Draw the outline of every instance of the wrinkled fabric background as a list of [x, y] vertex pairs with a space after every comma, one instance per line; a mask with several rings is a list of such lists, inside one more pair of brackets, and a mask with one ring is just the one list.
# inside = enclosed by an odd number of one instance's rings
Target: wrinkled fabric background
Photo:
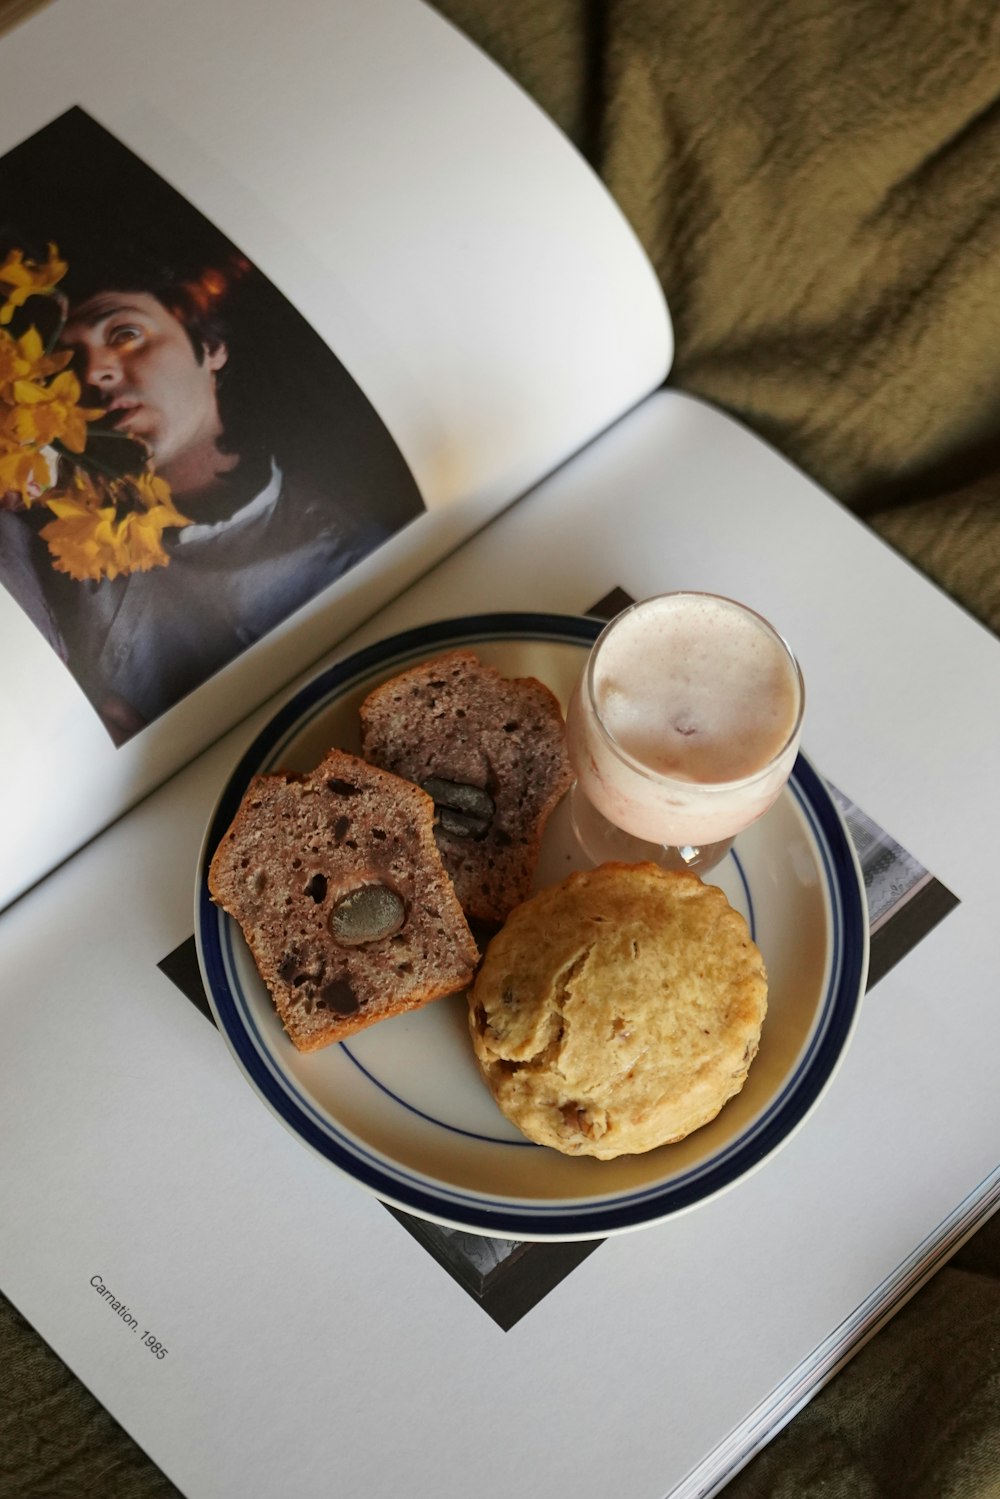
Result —
[[[506, 69], [577, 144], [630, 219], [662, 281], [674, 318], [677, 347], [670, 385], [709, 400], [744, 421], [862, 518], [988, 628], [1000, 632], [1000, 12], [995, 1], [762, 0], [756, 5], [707, 0], [438, 0], [437, 8]], [[1000, 1216], [983, 1228], [726, 1488], [726, 1499], [1000, 1499]], [[0, 1499], [162, 1499], [177, 1492], [6, 1301], [0, 1298]], [[0, 29], [34, 8], [38, 0], [0, 0]]]

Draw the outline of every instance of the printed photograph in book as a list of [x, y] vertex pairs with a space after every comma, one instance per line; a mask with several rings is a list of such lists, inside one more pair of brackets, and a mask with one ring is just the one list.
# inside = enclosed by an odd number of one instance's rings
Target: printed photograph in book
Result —
[[128, 740], [351, 568], [424, 509], [412, 477], [382, 420], [332, 351], [278, 289], [187, 200], [81, 109], [74, 107], [0, 159], [0, 581], [58, 654], [117, 745]]

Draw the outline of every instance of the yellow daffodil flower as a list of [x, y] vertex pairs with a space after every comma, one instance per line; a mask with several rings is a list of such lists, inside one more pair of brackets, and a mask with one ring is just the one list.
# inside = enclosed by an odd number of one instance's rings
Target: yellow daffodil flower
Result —
[[0, 326], [9, 323], [17, 307], [22, 305], [30, 296], [51, 294], [68, 269], [68, 264], [59, 258], [56, 245], [50, 243], [48, 247], [48, 260], [43, 264], [27, 259], [20, 249], [12, 250], [0, 267], [0, 288], [9, 289], [4, 303], [0, 311]]
[[115, 533], [117, 512], [113, 505], [95, 509], [77, 500], [48, 498], [46, 503], [56, 518], [43, 527], [41, 534], [46, 541], [53, 558], [53, 567], [79, 581], [117, 577]]
[[72, 352], [68, 350], [46, 355], [41, 336], [33, 326], [16, 340], [6, 329], [0, 329], [0, 398], [9, 402], [13, 400], [13, 384], [20, 380], [40, 381], [66, 369], [72, 358]]
[[[88, 476], [79, 472], [73, 479], [73, 490], [69, 495], [47, 497], [46, 502], [55, 518], [40, 531], [53, 557], [53, 566], [79, 581], [106, 579], [167, 565], [170, 559], [161, 542], [165, 529], [191, 523], [175, 509], [167, 483], [149, 472], [134, 479], [109, 481], [105, 491], [99, 491]], [[119, 510], [126, 495], [148, 508]]]
[[23, 443], [43, 446], [58, 440], [71, 452], [82, 453], [86, 444], [87, 420], [94, 415], [79, 406], [81, 391], [77, 377], [70, 371], [63, 371], [46, 385], [27, 379], [15, 380], [12, 387], [15, 404], [13, 416], [15, 433]]

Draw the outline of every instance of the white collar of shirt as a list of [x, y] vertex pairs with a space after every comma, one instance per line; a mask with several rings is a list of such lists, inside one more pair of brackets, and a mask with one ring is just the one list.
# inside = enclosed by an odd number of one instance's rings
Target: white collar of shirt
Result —
[[[227, 518], [213, 523], [193, 523], [180, 529], [174, 541], [174, 546], [182, 546], [200, 542], [234, 531], [267, 515], [277, 503], [282, 488], [283, 474], [272, 457], [270, 478], [258, 494]], [[183, 501], [180, 506], [183, 511]]]

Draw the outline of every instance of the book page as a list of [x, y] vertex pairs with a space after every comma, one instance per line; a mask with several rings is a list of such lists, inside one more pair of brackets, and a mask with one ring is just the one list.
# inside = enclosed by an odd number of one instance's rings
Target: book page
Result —
[[[291, 13], [262, 5], [105, 4], [55, 4], [2, 40], [6, 88], [0, 101], [0, 169], [5, 201], [0, 277], [11, 378], [3, 392], [18, 441], [4, 457], [0, 613], [8, 644], [0, 700], [13, 734], [0, 810], [13, 828], [0, 862], [0, 904], [15, 895], [501, 508], [607, 426], [664, 379], [672, 351], [669, 318], [651, 269], [605, 189], [533, 103], [442, 19], [412, 0], [381, 0], [368, 7], [300, 0]], [[168, 403], [148, 390], [150, 349], [185, 354], [191, 375], [171, 365]], [[19, 811], [17, 788], [29, 773], [53, 788], [43, 813]]]
[[[581, 612], [616, 583], [635, 597], [684, 586], [728, 593], [763, 611], [793, 643], [808, 685], [803, 750], [843, 796], [863, 860], [870, 924], [886, 937], [858, 1027], [827, 1092], [791, 1140], [728, 1191], [660, 1224], [557, 1255], [509, 1254], [415, 1231], [293, 1137], [246, 1084], [218, 1033], [161, 963], [190, 938], [197, 852], [217, 798], [270, 709], [263, 708], [2, 916], [0, 1102], [3, 1289], [190, 1499], [294, 1489], [382, 1494], [398, 1486], [464, 1499], [472, 1470], [484, 1499], [570, 1487], [584, 1499], [621, 1489], [641, 1499], [711, 1494], [996, 1201], [999, 1110], [993, 1059], [1000, 1040], [994, 920], [1000, 889], [987, 822], [1000, 720], [998, 643], [762, 442], [704, 405], [667, 392], [655, 397], [419, 582], [350, 640], [351, 649], [444, 617], [498, 610]], [[891, 935], [933, 887], [937, 904], [919, 917], [918, 948]], [[499, 1400], [519, 1440], [483, 1446]], [[520, 561], [543, 550], [554, 559], [541, 576], [528, 576]], [[409, 1419], [385, 1423], [387, 1402]]]

